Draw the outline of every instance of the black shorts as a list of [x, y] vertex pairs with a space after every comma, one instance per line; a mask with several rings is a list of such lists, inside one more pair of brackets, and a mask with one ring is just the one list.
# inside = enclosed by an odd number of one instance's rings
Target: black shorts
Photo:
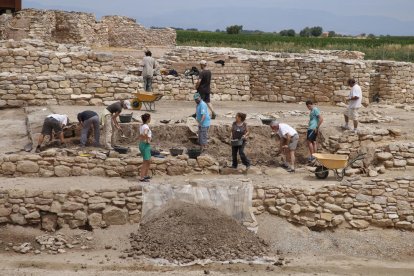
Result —
[[52, 131], [54, 131], [55, 134], [62, 132], [62, 128], [60, 122], [57, 120], [51, 117], [47, 117], [44, 121], [44, 123], [42, 129], [41, 134], [47, 136], [47, 135], [51, 136], [52, 135]]
[[202, 100], [207, 103], [210, 103], [210, 93], [204, 93], [200, 92], [199, 94], [200, 94]]
[[307, 134], [307, 140], [311, 142], [315, 142], [317, 139], [318, 134], [315, 130], [311, 129], [308, 129]]

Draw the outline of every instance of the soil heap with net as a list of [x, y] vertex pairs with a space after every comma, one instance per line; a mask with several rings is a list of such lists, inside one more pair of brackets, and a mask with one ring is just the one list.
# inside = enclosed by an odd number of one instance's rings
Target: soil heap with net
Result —
[[158, 258], [165, 259], [171, 262], [177, 261], [181, 263], [187, 263], [196, 260], [203, 260], [207, 259], [215, 261], [227, 261], [239, 259], [251, 259], [255, 257], [260, 257], [265, 255], [267, 251], [267, 246], [265, 242], [232, 218], [222, 213], [216, 209], [180, 202], [175, 202], [169, 204], [154, 214], [144, 218], [137, 233], [131, 234], [131, 248], [128, 252], [130, 257], [146, 256], [152, 258]]

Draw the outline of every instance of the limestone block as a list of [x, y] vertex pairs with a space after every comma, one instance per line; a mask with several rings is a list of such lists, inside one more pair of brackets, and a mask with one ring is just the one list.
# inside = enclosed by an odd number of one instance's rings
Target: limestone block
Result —
[[128, 211], [126, 210], [110, 206], [112, 207], [107, 207], [104, 211], [103, 209], [102, 217], [104, 222], [108, 225], [123, 225], [127, 223], [128, 215]]
[[23, 173], [35, 173], [39, 171], [39, 166], [36, 162], [24, 160], [23, 161], [19, 161], [17, 164], [17, 166], [16, 170]]
[[88, 218], [89, 225], [90, 225], [94, 228], [100, 228], [102, 223], [102, 214], [98, 213], [93, 213], [89, 215]]
[[197, 158], [198, 165], [202, 168], [210, 167], [211, 166], [215, 165], [216, 162], [214, 158], [208, 155], [202, 155]]
[[365, 229], [369, 227], [370, 223], [364, 220], [352, 220], [351, 222], [350, 220], [350, 225], [355, 228], [360, 229]]
[[0, 207], [0, 217], [5, 217], [10, 215], [12, 211], [12, 209], [10, 208]]
[[62, 208], [63, 211], [75, 211], [84, 209], [85, 206], [83, 204], [75, 202], [70, 201], [66, 201], [63, 205]]
[[14, 224], [23, 225], [27, 224], [27, 222], [25, 218], [22, 214], [18, 213], [14, 213], [16, 214], [11, 214], [10, 216], [11, 220]]
[[7, 175], [11, 175], [15, 173], [16, 169], [16, 165], [14, 163], [10, 162], [4, 162], [1, 167], [2, 167], [3, 174]]
[[71, 168], [66, 166], [60, 165], [61, 166], [56, 166], [54, 172], [55, 170], [55, 175], [58, 177], [67, 177], [71, 175]]
[[376, 156], [379, 161], [386, 161], [391, 160], [393, 159], [393, 155], [391, 153], [387, 152], [379, 152], [381, 153], [377, 153]]

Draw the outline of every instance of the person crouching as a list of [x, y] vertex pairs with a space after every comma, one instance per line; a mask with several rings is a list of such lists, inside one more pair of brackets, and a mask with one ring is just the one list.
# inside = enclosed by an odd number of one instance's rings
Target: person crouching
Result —
[[239, 153], [241, 160], [243, 165], [245, 165], [247, 170], [250, 166], [250, 160], [245, 156], [244, 150], [246, 145], [246, 141], [249, 134], [245, 120], [247, 115], [243, 113], [237, 113], [236, 115], [235, 122], [233, 122], [232, 127], [231, 136], [231, 140], [237, 142], [239, 141], [243, 144], [239, 145], [232, 145], [232, 168], [236, 169], [238, 166], [238, 162], [237, 153]]
[[151, 119], [151, 115], [147, 113], [146, 113], [141, 116], [141, 118], [143, 123], [140, 127], [139, 132], [140, 130], [139, 141], [139, 149], [143, 158], [143, 163], [141, 167], [140, 176], [140, 181], [143, 182], [148, 182], [151, 178], [148, 174], [150, 167], [151, 152], [151, 148], [150, 144], [152, 137], [152, 132], [149, 127], [148, 124], [150, 123]]

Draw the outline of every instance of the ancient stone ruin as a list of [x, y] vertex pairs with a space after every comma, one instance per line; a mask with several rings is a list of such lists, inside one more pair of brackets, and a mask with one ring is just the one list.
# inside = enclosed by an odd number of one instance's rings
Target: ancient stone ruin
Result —
[[175, 46], [176, 38], [176, 32], [171, 29], [148, 29], [139, 24], [133, 19], [121, 16], [105, 16], [98, 22], [93, 14], [77, 12], [70, 12], [50, 10], [45, 10], [25, 9], [13, 15], [9, 14], [4, 14], [0, 16], [0, 40], [9, 40], [36, 39], [48, 42], [53, 42], [67, 44], [74, 44], [99, 47], [116, 47], [135, 48], [140, 49], [145, 46], [155, 45], [169, 47]]

